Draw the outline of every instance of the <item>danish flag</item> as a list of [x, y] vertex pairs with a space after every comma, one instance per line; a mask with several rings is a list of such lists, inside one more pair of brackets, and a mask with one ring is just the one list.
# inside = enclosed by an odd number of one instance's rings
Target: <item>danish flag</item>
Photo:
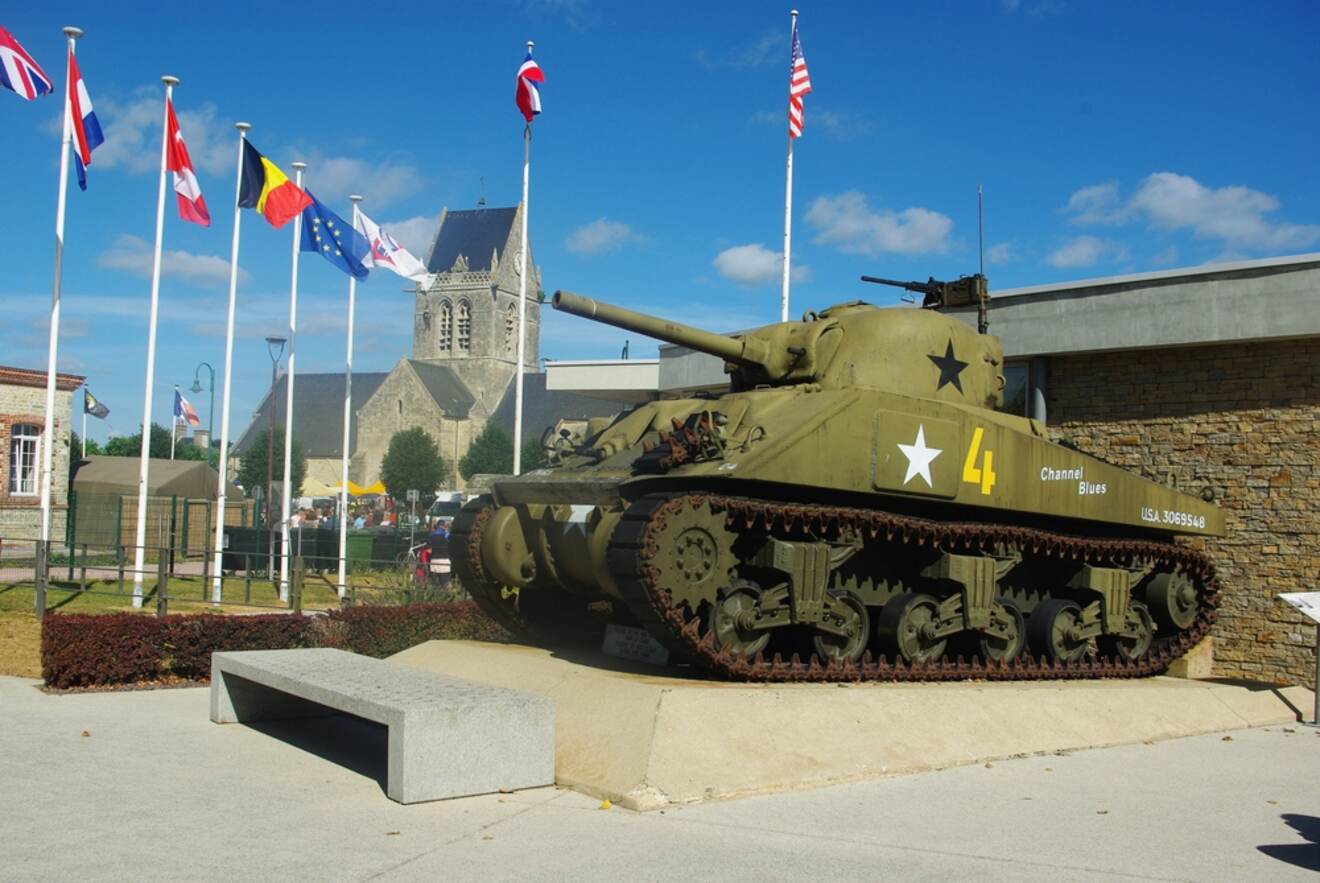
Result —
[[173, 186], [177, 196], [178, 208], [182, 219], [205, 227], [210, 225], [209, 212], [202, 196], [184, 140], [180, 132], [172, 101], [167, 98], [167, 169], [173, 173]]
[[27, 101], [54, 91], [50, 79], [32, 57], [4, 27], [0, 26], [0, 84], [14, 92]]
[[544, 82], [544, 76], [543, 72], [529, 51], [517, 74], [516, 103], [528, 123], [542, 111], [538, 83]]

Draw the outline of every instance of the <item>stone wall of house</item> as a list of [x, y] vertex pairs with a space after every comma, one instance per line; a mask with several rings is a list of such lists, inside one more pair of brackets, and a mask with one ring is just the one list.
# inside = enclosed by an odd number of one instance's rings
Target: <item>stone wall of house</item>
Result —
[[[45, 392], [43, 375], [41, 386], [32, 386], [0, 382], [0, 539], [6, 542], [23, 539], [36, 539], [40, 534], [40, 484], [38, 479], [37, 493], [32, 495], [11, 495], [9, 491], [11, 442], [13, 427], [18, 424], [32, 424], [44, 430]], [[68, 496], [69, 444], [70, 416], [73, 392], [57, 388], [55, 402], [54, 441], [53, 451], [55, 464], [52, 480], [52, 518], [51, 539], [61, 543], [64, 538]], [[42, 440], [38, 440], [38, 458], [42, 450]]]
[[1214, 629], [1215, 675], [1314, 684], [1315, 625], [1275, 598], [1281, 592], [1320, 591], [1320, 339], [1223, 345], [1051, 358], [1047, 415], [1053, 435], [1073, 441], [1083, 450], [1162, 483], [1171, 475], [1180, 489], [1197, 496], [1208, 486], [1226, 515], [1226, 537], [1204, 541], [1215, 561], [1223, 587], [1219, 617]]
[[485, 424], [474, 409], [471, 417], [457, 420], [446, 417], [405, 360], [399, 363], [358, 413], [356, 447], [350, 462], [350, 475], [353, 481], [366, 486], [380, 479], [380, 465], [394, 434], [407, 428], [422, 427], [435, 440], [445, 461], [452, 467], [467, 450], [472, 440]]

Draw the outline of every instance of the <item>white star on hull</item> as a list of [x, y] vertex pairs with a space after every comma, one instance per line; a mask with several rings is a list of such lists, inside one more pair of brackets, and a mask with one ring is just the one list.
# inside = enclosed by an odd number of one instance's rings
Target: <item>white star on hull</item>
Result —
[[930, 467], [933, 460], [942, 453], [942, 449], [936, 449], [927, 446], [924, 437], [924, 425], [920, 423], [914, 444], [908, 445], [899, 443], [897, 446], [907, 459], [908, 463], [903, 482], [904, 487], [915, 477], [920, 476], [932, 490], [933, 482]]

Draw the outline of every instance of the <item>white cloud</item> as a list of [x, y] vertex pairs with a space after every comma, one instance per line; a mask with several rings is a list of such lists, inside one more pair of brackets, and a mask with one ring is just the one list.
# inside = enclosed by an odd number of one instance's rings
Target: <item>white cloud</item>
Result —
[[[228, 260], [214, 255], [200, 255], [181, 250], [167, 250], [162, 253], [161, 274], [182, 279], [200, 285], [224, 285], [228, 283], [230, 265]], [[153, 257], [151, 244], [140, 238], [126, 233], [116, 238], [114, 246], [97, 257], [98, 266], [130, 272], [150, 279]], [[246, 280], [248, 274], [240, 268], [240, 281]]]
[[864, 195], [854, 190], [835, 195], [818, 197], [807, 212], [805, 221], [818, 231], [813, 242], [833, 246], [844, 252], [872, 256], [884, 253], [915, 254], [942, 253], [948, 250], [953, 221], [943, 214], [920, 207], [907, 208], [899, 212], [870, 209]]
[[[93, 164], [102, 168], [121, 168], [131, 173], [140, 174], [158, 171], [163, 120], [163, 98], [159, 86], [145, 86], [137, 88], [128, 101], [97, 97], [97, 116], [105, 128], [105, 142], [94, 153]], [[179, 126], [195, 168], [213, 174], [219, 174], [232, 169], [236, 159], [236, 139], [228, 137], [232, 132], [220, 119], [216, 105], [210, 101], [194, 105], [176, 105]]]
[[[740, 285], [749, 286], [764, 284], [782, 279], [783, 269], [782, 253], [770, 250], [758, 243], [730, 247], [720, 252], [713, 261], [713, 265], [723, 277]], [[793, 281], [802, 282], [809, 278], [810, 270], [806, 265], [794, 265], [790, 271]]]
[[1320, 225], [1304, 225], [1268, 218], [1282, 206], [1277, 197], [1243, 186], [1208, 187], [1191, 177], [1171, 172], [1158, 172], [1145, 178], [1129, 199], [1121, 200], [1116, 182], [1082, 188], [1071, 195], [1065, 211], [1072, 215], [1071, 222], [1083, 224], [1116, 224], [1141, 221], [1151, 228], [1174, 231], [1187, 230], [1199, 238], [1218, 240], [1230, 251], [1281, 252], [1309, 247], [1320, 240]]
[[305, 173], [307, 186], [323, 201], [341, 203], [353, 192], [365, 196], [365, 207], [386, 205], [403, 196], [410, 195], [422, 188], [423, 177], [418, 169], [409, 163], [388, 159], [373, 163], [354, 158], [341, 156], [325, 156], [313, 153], [306, 158], [309, 167]]
[[381, 223], [380, 226], [411, 253], [422, 261], [426, 261], [438, 226], [438, 216], [421, 215], [394, 222]]
[[1074, 268], [1091, 266], [1103, 260], [1121, 261], [1128, 258], [1127, 250], [1113, 242], [1088, 235], [1084, 235], [1075, 238], [1066, 243], [1046, 257], [1047, 262], [1053, 266], [1063, 268]]
[[1002, 242], [992, 245], [986, 249], [985, 257], [988, 262], [993, 265], [998, 265], [1012, 262], [1018, 259], [1018, 254], [1012, 243], [1006, 242]]
[[[805, 119], [806, 131], [819, 130], [832, 139], [840, 141], [853, 141], [868, 134], [874, 130], [874, 124], [862, 115], [853, 111], [838, 111], [826, 108], [814, 109], [809, 105], [805, 111]], [[787, 130], [787, 110], [772, 111], [763, 109], [752, 114], [750, 122], [757, 125], [782, 125]]]
[[574, 230], [568, 237], [565, 244], [569, 251], [583, 255], [600, 253], [618, 248], [632, 241], [639, 241], [645, 238], [625, 223], [614, 221], [602, 217]]
[[757, 40], [738, 46], [731, 47], [719, 54], [713, 54], [704, 49], [698, 49], [695, 54], [696, 61], [705, 67], [712, 69], [722, 67], [745, 69], [763, 66], [780, 60], [787, 64], [788, 56], [786, 41], [780, 32], [768, 32]]

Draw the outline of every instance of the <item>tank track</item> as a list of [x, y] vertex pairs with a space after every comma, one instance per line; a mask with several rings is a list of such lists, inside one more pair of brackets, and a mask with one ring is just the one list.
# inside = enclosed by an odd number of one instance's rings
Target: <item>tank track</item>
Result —
[[[1213, 566], [1206, 554], [1178, 545], [1147, 540], [1082, 538], [1049, 531], [996, 524], [941, 522], [869, 509], [774, 502], [714, 494], [644, 496], [630, 506], [612, 535], [608, 552], [611, 570], [632, 615], [675, 656], [719, 678], [766, 682], [1016, 680], [1143, 677], [1159, 673], [1203, 638], [1213, 624], [1219, 588]], [[1145, 656], [1128, 662], [1104, 656], [1066, 663], [1023, 655], [1008, 663], [959, 658], [914, 665], [865, 654], [859, 662], [822, 664], [818, 658], [744, 657], [716, 649], [711, 633], [702, 634], [698, 614], [670, 606], [670, 591], [656, 583], [657, 571], [650, 562], [659, 549], [654, 538], [668, 516], [684, 507], [704, 505], [724, 513], [728, 525], [786, 532], [809, 530], [823, 536], [845, 529], [859, 530], [870, 540], [966, 552], [1008, 547], [1028, 553], [1119, 566], [1149, 563], [1179, 568], [1195, 582], [1202, 600], [1196, 621], [1173, 637], [1157, 638]], [[480, 609], [516, 636], [538, 643], [561, 643], [566, 636], [554, 626], [563, 616], [546, 617], [543, 604], [531, 616], [485, 572], [480, 555], [481, 532], [495, 510], [490, 503], [465, 507], [452, 524], [453, 569]]]
[[[1207, 634], [1214, 620], [1218, 586], [1213, 565], [1205, 554], [1176, 544], [1146, 540], [1089, 538], [1009, 525], [940, 522], [869, 509], [785, 503], [713, 494], [645, 496], [632, 504], [613, 533], [608, 552], [611, 571], [634, 616], [672, 653], [721, 678], [767, 682], [1017, 680], [1139, 677], [1158, 674]], [[658, 571], [651, 561], [659, 551], [655, 538], [667, 518], [685, 506], [707, 506], [724, 513], [728, 526], [789, 533], [806, 530], [822, 537], [845, 529], [860, 531], [867, 540], [968, 552], [1010, 547], [1027, 554], [1060, 557], [1108, 566], [1154, 565], [1180, 569], [1194, 581], [1203, 603], [1193, 624], [1175, 635], [1156, 639], [1146, 654], [1132, 661], [1103, 656], [1068, 663], [1030, 658], [1027, 653], [1008, 663], [960, 658], [910, 665], [866, 653], [858, 663], [823, 663], [813, 654], [805, 663], [798, 657], [748, 658], [715, 648], [713, 633], [702, 634], [698, 614], [683, 607], [671, 607], [669, 589], [657, 584]]]

